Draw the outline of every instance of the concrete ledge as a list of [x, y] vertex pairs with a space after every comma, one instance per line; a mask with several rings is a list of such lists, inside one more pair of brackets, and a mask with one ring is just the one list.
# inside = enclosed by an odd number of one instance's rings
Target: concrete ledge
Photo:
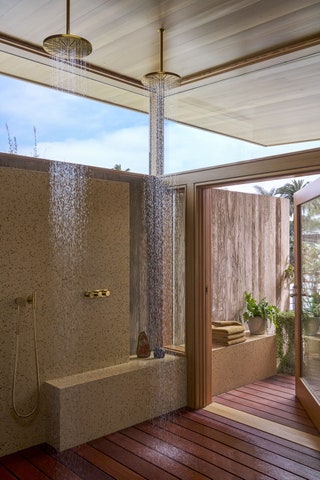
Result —
[[167, 355], [162, 359], [137, 359], [131, 360], [127, 363], [45, 382], [44, 389], [46, 398], [48, 422], [47, 427], [47, 442], [58, 450], [63, 450], [100, 437], [138, 423], [186, 406], [187, 402], [186, 369], [186, 357]]
[[247, 334], [245, 342], [230, 346], [213, 346], [212, 351], [212, 396], [217, 395], [239, 387], [271, 376], [277, 374], [276, 355], [276, 339], [275, 335], [251, 335]]

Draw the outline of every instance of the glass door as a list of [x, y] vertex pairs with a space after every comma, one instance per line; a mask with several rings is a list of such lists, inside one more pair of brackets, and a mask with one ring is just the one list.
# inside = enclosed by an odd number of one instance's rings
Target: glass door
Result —
[[296, 287], [296, 392], [299, 399], [304, 406], [314, 423], [320, 432], [320, 178], [296, 193], [294, 197], [295, 207], [295, 257]]

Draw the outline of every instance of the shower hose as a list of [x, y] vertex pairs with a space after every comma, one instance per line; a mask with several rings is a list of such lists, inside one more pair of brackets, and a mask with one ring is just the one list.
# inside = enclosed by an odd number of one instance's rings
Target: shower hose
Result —
[[[37, 346], [36, 309], [36, 292], [33, 292], [32, 296], [26, 300], [20, 297], [15, 300], [18, 306], [18, 316], [16, 334], [15, 354], [14, 367], [13, 379], [12, 386], [12, 408], [14, 413], [16, 417], [21, 418], [28, 418], [32, 416], [37, 410], [39, 406], [40, 398], [40, 380], [39, 369], [38, 350]], [[37, 395], [36, 399], [35, 404], [32, 409], [28, 413], [24, 413], [19, 410], [16, 405], [16, 393], [17, 373], [19, 360], [20, 338], [21, 310], [21, 306], [26, 305], [27, 301], [32, 303], [32, 315], [33, 331], [34, 347], [35, 363], [36, 373]]]

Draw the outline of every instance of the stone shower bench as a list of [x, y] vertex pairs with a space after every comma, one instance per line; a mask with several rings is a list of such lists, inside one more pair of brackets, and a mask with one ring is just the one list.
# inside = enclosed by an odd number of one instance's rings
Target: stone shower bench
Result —
[[227, 392], [234, 389], [263, 379], [275, 375], [277, 371], [276, 340], [275, 335], [251, 335], [246, 332], [246, 341], [242, 343], [229, 346], [221, 346], [213, 345], [212, 352], [212, 396]]
[[186, 366], [186, 357], [167, 355], [162, 359], [155, 359], [151, 357], [147, 359], [131, 359], [126, 363], [51, 380], [44, 383], [44, 392], [46, 400], [47, 416], [47, 442], [59, 451], [64, 450], [158, 416], [183, 407], [187, 405]]

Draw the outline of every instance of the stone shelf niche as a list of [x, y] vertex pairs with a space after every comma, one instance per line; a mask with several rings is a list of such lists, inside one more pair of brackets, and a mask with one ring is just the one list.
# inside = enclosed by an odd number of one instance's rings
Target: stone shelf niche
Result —
[[162, 359], [155, 359], [151, 357], [147, 359], [131, 359], [128, 363], [60, 378], [45, 382], [44, 387], [47, 409], [47, 441], [55, 448], [61, 451], [155, 417], [183, 407], [187, 404], [186, 373], [186, 357], [167, 355]]
[[271, 376], [277, 374], [276, 355], [276, 339], [275, 335], [254, 335], [246, 334], [246, 341], [242, 343], [230, 346], [217, 346], [213, 345], [212, 352], [212, 396], [217, 395]]

